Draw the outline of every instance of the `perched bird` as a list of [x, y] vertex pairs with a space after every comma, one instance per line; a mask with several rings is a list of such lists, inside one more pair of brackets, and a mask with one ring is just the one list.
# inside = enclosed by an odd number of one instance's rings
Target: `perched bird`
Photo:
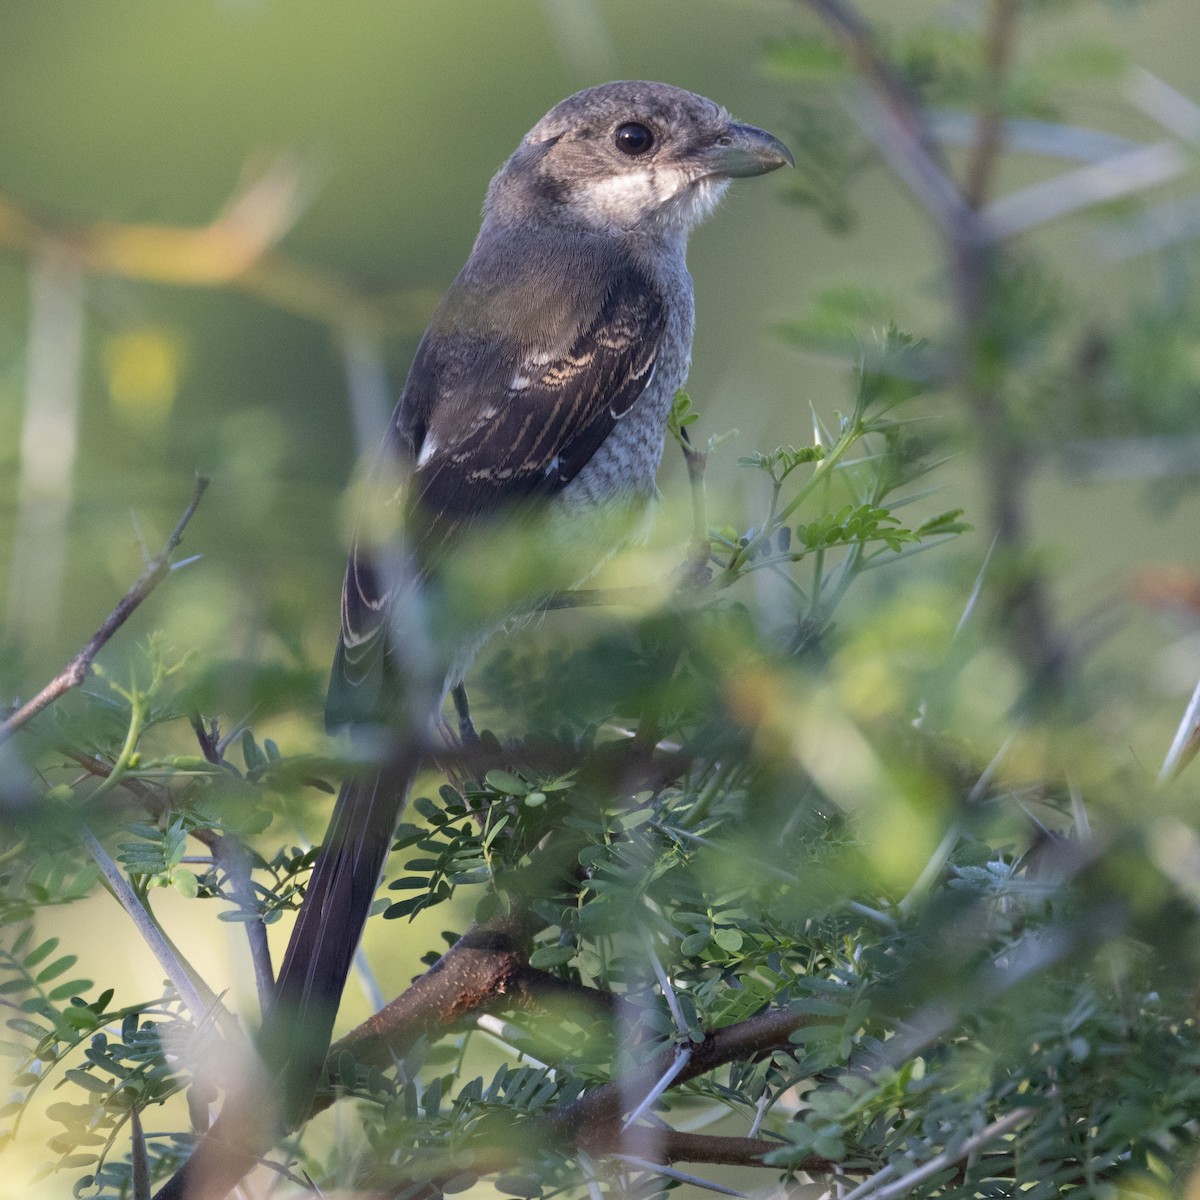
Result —
[[[732, 178], [760, 175], [794, 162], [786, 147], [766, 131], [737, 122], [712, 100], [659, 82], [615, 82], [584, 90], [560, 102], [532, 128], [490, 183], [482, 225], [469, 259], [430, 320], [385, 437], [376, 486], [402, 515], [402, 550], [366, 521], [352, 548], [343, 587], [342, 626], [326, 709], [331, 723], [363, 727], [396, 724], [420, 734], [462, 673], [485, 629], [432, 669], [430, 687], [405, 676], [430, 669], [408, 661], [403, 612], [435, 587], [447, 555], [505, 512], [544, 512], [599, 559], [610, 549], [575, 533], [607, 506], [635, 507], [652, 497], [671, 404], [688, 370], [693, 330], [693, 289], [684, 258], [688, 233], [716, 205]], [[343, 786], [279, 973], [274, 1006], [263, 1025], [263, 1054], [285, 1127], [303, 1118], [318, 1078], [338, 1005], [415, 767], [399, 767]], [[263, 1148], [241, 1129], [251, 1105], [229, 1104], [212, 1131], [240, 1148], [223, 1159], [207, 1138], [182, 1176], [159, 1195], [204, 1200], [224, 1195]]]

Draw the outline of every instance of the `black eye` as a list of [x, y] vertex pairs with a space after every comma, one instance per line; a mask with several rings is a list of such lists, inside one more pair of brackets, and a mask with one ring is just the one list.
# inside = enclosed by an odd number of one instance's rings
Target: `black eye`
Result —
[[639, 156], [648, 152], [655, 145], [655, 138], [653, 132], [645, 125], [635, 122], [629, 122], [619, 126], [615, 131], [614, 140], [617, 147], [622, 153], [632, 156]]

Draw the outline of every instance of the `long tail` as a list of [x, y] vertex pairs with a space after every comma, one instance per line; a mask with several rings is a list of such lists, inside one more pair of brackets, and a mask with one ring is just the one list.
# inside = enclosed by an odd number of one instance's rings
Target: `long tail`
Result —
[[337, 1010], [399, 818], [415, 774], [415, 755], [413, 760], [343, 784], [279, 973], [273, 1004], [266, 1013], [259, 1041], [264, 1069], [228, 1097], [220, 1115], [186, 1164], [156, 1193], [154, 1200], [221, 1200], [275, 1141], [281, 1130], [294, 1129], [307, 1115], [327, 1053]]

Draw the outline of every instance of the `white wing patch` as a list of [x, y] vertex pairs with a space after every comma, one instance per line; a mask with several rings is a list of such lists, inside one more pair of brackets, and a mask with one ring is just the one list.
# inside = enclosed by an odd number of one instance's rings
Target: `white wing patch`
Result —
[[435, 438], [431, 433], [427, 433], [423, 441], [422, 446], [417, 461], [417, 468], [423, 467], [436, 452], [439, 448]]

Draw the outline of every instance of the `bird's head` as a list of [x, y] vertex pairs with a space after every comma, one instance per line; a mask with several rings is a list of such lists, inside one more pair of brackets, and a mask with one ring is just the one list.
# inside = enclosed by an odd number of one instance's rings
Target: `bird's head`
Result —
[[491, 219], [505, 222], [537, 220], [595, 228], [681, 236], [712, 210], [732, 178], [758, 175], [795, 163], [784, 143], [761, 129], [734, 121], [723, 107], [697, 94], [663, 83], [622, 81], [586, 89], [560, 102], [532, 128], [492, 182], [485, 211]]

